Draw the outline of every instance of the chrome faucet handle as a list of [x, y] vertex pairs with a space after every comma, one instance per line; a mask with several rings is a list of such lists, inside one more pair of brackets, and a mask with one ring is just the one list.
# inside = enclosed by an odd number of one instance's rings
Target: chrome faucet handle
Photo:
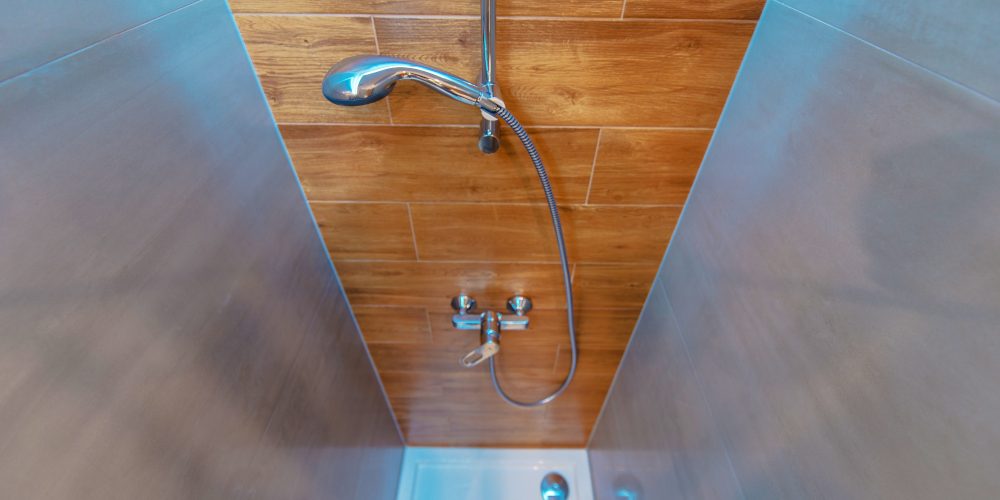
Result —
[[460, 364], [465, 367], [473, 367], [493, 356], [499, 352], [500, 348], [499, 344], [491, 341], [486, 342], [473, 351], [467, 354], [460, 359]]
[[462, 315], [466, 315], [471, 311], [475, 310], [477, 303], [471, 296], [462, 294], [453, 298], [451, 302], [451, 307]]
[[503, 315], [499, 315], [501, 328], [503, 330], [526, 330], [529, 325], [529, 318], [523, 315], [509, 314], [505, 314]]
[[521, 296], [514, 296], [507, 300], [507, 310], [520, 316], [530, 312], [532, 308], [532, 304], [529, 298]]
[[482, 320], [482, 314], [455, 314], [453, 317], [453, 324], [456, 329], [463, 330], [473, 330], [480, 329]]

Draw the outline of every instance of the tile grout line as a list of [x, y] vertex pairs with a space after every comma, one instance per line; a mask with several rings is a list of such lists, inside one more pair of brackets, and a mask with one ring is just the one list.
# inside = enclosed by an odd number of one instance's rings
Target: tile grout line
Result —
[[[381, 56], [380, 48], [377, 36], [377, 30], [374, 21], [374, 15], [369, 16], [373, 32], [373, 39], [376, 46], [376, 54]], [[391, 107], [388, 99], [384, 99], [387, 109], [389, 121], [390, 126], [394, 125], [392, 116]]]
[[[482, 202], [460, 201], [459, 202], [445, 201], [418, 201], [414, 202], [398, 201], [358, 200], [308, 200], [310, 204], [330, 204], [339, 203], [370, 204], [401, 204], [436, 205], [491, 205], [547, 207], [546, 203], [492, 201]], [[589, 207], [622, 207], [645, 208], [683, 208], [685, 205], [677, 204], [615, 204], [601, 203], [599, 204], [590, 204]], [[565, 208], [586, 205], [579, 203], [571, 203], [563, 204], [557, 203], [557, 206]]]
[[[614, 129], [637, 130], [681, 130], [714, 131], [714, 127], [659, 127], [600, 125], [523, 125], [525, 129], [601, 129], [605, 128]], [[277, 122], [278, 125], [304, 126], [348, 126], [352, 127], [365, 126], [377, 127], [378, 126], [388, 126], [384, 123], [359, 123], [337, 122]], [[399, 127], [477, 127], [475, 124], [436, 124], [402, 123], [395, 125]]]
[[[333, 259], [334, 262], [357, 263], [414, 263], [437, 264], [514, 264], [561, 265], [560, 260], [544, 261], [492, 261], [470, 260], [401, 260], [379, 259], [339, 259]], [[582, 261], [573, 263], [574, 269], [571, 273], [571, 285], [575, 274], [575, 266], [578, 264], [586, 266], [658, 266], [659, 262], [654, 261], [644, 262], [625, 262], [603, 261]]]
[[425, 318], [427, 322], [428, 330], [430, 337], [430, 343], [433, 344], [434, 336], [433, 334], [434, 330], [431, 323], [429, 316], [429, 310], [425, 305], [423, 308], [425, 314]]
[[733, 464], [720, 427], [718, 422], [715, 418], [705, 390], [686, 342], [685, 336], [674, 311], [668, 294], [662, 281], [658, 283], [660, 292], [666, 301], [668, 311], [671, 317], [672, 322], [682, 342], [685, 352], [703, 399], [706, 409], [707, 409], [721, 447], [722, 447], [724, 454], [740, 493], [742, 499], [746, 500], [746, 496], [743, 490], [743, 487]]
[[[619, 21], [656, 22], [693, 22], [718, 23], [756, 24], [759, 20], [745, 19], [682, 18], [656, 18], [650, 17], [624, 18], [624, 2], [622, 14], [619, 18], [609, 17], [546, 16], [496, 16], [500, 20], [589, 22], [594, 21], [600, 22]], [[295, 17], [320, 17], [353, 18], [373, 17], [383, 19], [450, 20], [480, 20], [479, 15], [439, 15], [417, 14], [377, 14], [355, 13], [350, 14], [336, 13], [291, 13], [269, 12], [232, 12], [236, 16], [272, 16]]]
[[593, 182], [594, 175], [596, 168], [596, 163], [599, 151], [600, 144], [603, 131], [603, 127], [599, 128], [599, 132], [595, 148], [595, 152], [592, 164], [592, 169], [590, 174], [590, 178], [588, 183], [588, 187], [585, 199], [584, 205], [589, 205], [589, 198]]
[[373, 32], [373, 36], [374, 42], [376, 46], [376, 53], [377, 55], [381, 55], [378, 41], [377, 36], [377, 31], [374, 22], [374, 16], [369, 15], [371, 16], [369, 16]]
[[123, 34], [159, 20], [160, 19], [201, 2], [203, 0], [194, 0], [194, 1], [147, 20], [140, 23], [104, 37], [83, 47], [75, 49], [70, 52], [57, 57], [51, 60], [43, 62], [33, 67], [0, 80], [0, 86], [4, 85], [14, 80], [50, 64], [72, 57], [82, 52]]
[[268, 434], [268, 432], [284, 398], [285, 389], [292, 374], [299, 365], [302, 352], [306, 347], [313, 333], [313, 327], [319, 317], [323, 302], [326, 298], [329, 292], [330, 284], [336, 278], [331, 278], [327, 283], [320, 298], [320, 300], [313, 317], [306, 329], [298, 349], [297, 349], [291, 365], [284, 379], [278, 392], [278, 397], [265, 425], [259, 441], [254, 450], [254, 453], [244, 475], [243, 480], [239, 485], [240, 489], [236, 497], [237, 500], [241, 500], [246, 493], [246, 487], [250, 479], [250, 475], [257, 460]]
[[415, 231], [413, 222], [412, 213], [410, 207], [410, 203], [406, 203], [406, 204], [411, 231], [411, 235], [414, 247], [416, 262], [421, 262], [419, 255], [417, 244], [415, 237]]

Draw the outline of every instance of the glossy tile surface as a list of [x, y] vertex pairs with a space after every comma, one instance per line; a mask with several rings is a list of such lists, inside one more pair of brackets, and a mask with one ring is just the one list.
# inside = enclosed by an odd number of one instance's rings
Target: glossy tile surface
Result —
[[[668, 300], [744, 499], [829, 498], [992, 498], [1000, 494], [1000, 397], [995, 389], [1000, 383], [1000, 312], [1000, 199], [993, 195], [1000, 184], [1000, 104], [950, 80], [883, 50], [776, 2], [768, 4], [660, 272]], [[643, 409], [630, 417], [620, 410], [643, 405], [627, 395], [628, 380], [647, 380], [641, 391], [657, 390], [670, 377], [629, 375], [655, 369], [655, 361], [630, 363], [630, 347], [608, 404], [620, 433], [618, 445], [600, 423], [593, 443], [611, 442], [608, 467], [624, 467], [642, 481], [627, 461], [646, 459], [624, 435], [646, 439], [661, 419], [697, 429], [670, 414], [674, 407]], [[899, 5], [887, 0], [851, 10], [852, 2], [838, 4], [847, 17], [892, 11]], [[954, 18], [931, 15], [911, 39], [951, 26]], [[975, 28], [979, 13], [957, 10], [953, 13]], [[715, 471], [725, 469], [721, 455], [707, 461]], [[976, 72], [982, 77], [995, 70], [984, 67]], [[639, 325], [652, 313], [648, 304]]]
[[740, 490], [730, 467], [711, 413], [700, 390], [698, 380], [677, 327], [664, 291], [657, 282], [651, 291], [604, 409], [588, 447], [592, 469], [595, 498], [613, 500], [623, 497], [616, 493], [623, 489], [641, 494], [640, 498], [713, 499], [740, 498]]
[[832, 2], [824, 0], [784, 0], [784, 4], [808, 14], [860, 38], [995, 99], [1000, 99], [1000, 33], [996, 28], [1000, 23], [1000, 4], [992, 0], [953, 0], [946, 2], [930, 0], [897, 0], [872, 2], [863, 0], [851, 0]]
[[[126, 32], [0, 84], [0, 327], [0, 498], [244, 498], [247, 473], [279, 401], [289, 398], [288, 383], [309, 331], [321, 329], [353, 348], [360, 365], [349, 373], [329, 369], [321, 375], [364, 392], [364, 399], [342, 397], [358, 411], [346, 420], [329, 420], [327, 440], [363, 449], [359, 478], [398, 470], [399, 438], [371, 366], [362, 345], [342, 297], [325, 290], [338, 284], [225, 3], [205, 0], [130, 30], [129, 11], [110, 1], [92, 8], [117, 12]], [[367, 407], [374, 416], [365, 435], [350, 429]], [[324, 310], [336, 305], [341, 323], [326, 320]], [[46, 15], [60, 15], [55, 1]]]
[[285, 383], [282, 398], [269, 424], [245, 483], [243, 499], [310, 499], [317, 498], [394, 499], [403, 450], [401, 441], [383, 392], [342, 290], [334, 280], [330, 286], [295, 365]]
[[26, 72], [138, 25], [195, 2], [195, 0], [152, 0], [140, 2], [117, 0], [84, 3], [71, 0], [51, 0], [47, 1], [13, 0], [4, 4], [0, 18], [0, 81]]

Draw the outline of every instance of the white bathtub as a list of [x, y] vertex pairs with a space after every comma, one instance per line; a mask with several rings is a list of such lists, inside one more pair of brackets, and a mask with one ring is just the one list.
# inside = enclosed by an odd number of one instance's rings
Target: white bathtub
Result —
[[505, 449], [408, 447], [405, 451], [397, 500], [541, 500], [541, 483], [544, 476], [552, 471], [561, 474], [569, 486], [569, 500], [593, 500], [589, 466], [586, 449]]

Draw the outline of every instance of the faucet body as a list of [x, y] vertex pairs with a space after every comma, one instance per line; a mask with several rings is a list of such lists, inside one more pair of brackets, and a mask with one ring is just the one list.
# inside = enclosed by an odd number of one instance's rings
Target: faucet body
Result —
[[499, 353], [501, 334], [502, 330], [526, 330], [529, 325], [529, 318], [525, 315], [531, 308], [530, 300], [524, 297], [516, 296], [508, 300], [508, 309], [512, 314], [503, 314], [488, 310], [480, 314], [470, 314], [469, 311], [475, 307], [475, 301], [467, 296], [461, 295], [452, 300], [452, 306], [459, 312], [453, 316], [453, 324], [457, 329], [466, 330], [480, 329], [480, 346], [460, 359], [460, 364], [465, 367], [475, 366]]

